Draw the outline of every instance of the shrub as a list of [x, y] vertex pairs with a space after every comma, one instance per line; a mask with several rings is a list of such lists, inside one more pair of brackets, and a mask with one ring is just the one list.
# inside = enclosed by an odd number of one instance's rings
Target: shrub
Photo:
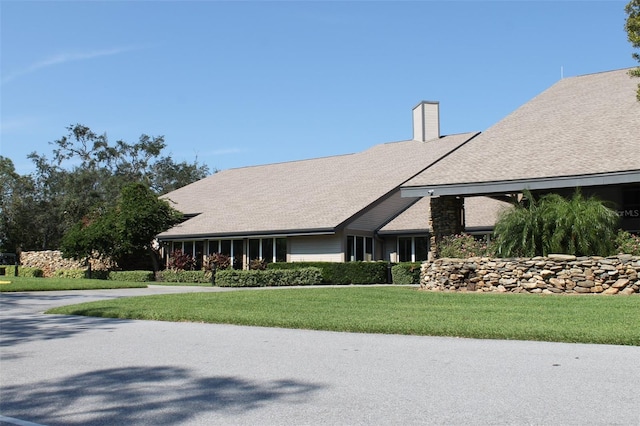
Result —
[[196, 267], [196, 262], [194, 258], [190, 254], [186, 253], [179, 249], [172, 251], [169, 260], [168, 265], [169, 269], [181, 271], [186, 270], [192, 270]]
[[328, 284], [342, 285], [351, 284], [380, 284], [387, 283], [387, 262], [346, 262], [342, 263], [336, 262], [277, 262], [267, 264], [267, 269], [298, 269], [308, 267], [316, 267], [320, 269], [322, 273], [322, 284]]
[[154, 273], [150, 271], [111, 271], [108, 275], [108, 279], [116, 281], [137, 282], [152, 282], [155, 280]]
[[59, 269], [53, 272], [53, 277], [57, 278], [76, 279], [83, 279], [87, 277], [87, 269]]
[[[36, 278], [40, 278], [44, 276], [44, 273], [42, 269], [31, 267], [25, 267], [19, 266], [18, 273], [18, 277]], [[5, 266], [5, 276], [15, 276], [15, 265], [9, 265]]]
[[580, 194], [577, 190], [569, 200], [557, 194], [546, 194], [536, 200], [530, 192], [525, 192], [523, 201], [501, 215], [495, 227], [496, 241], [496, 253], [503, 257], [522, 257], [545, 256], [551, 253], [560, 253], [580, 256], [587, 255], [607, 256], [613, 253], [617, 227], [619, 220], [617, 213], [605, 206], [603, 202], [593, 197], [586, 199]]
[[209, 255], [207, 259], [206, 265], [206, 269], [210, 271], [214, 267], [218, 270], [223, 270], [231, 268], [231, 257], [227, 255], [220, 253], [214, 253]]
[[310, 285], [319, 284], [322, 280], [320, 268], [310, 267], [296, 269], [250, 270], [222, 270], [216, 272], [216, 285], [223, 287], [252, 287]]
[[640, 236], [631, 234], [628, 232], [620, 230], [617, 235], [615, 240], [616, 248], [616, 253], [632, 254], [630, 255], [640, 256]]
[[159, 280], [164, 282], [183, 283], [209, 283], [211, 280], [211, 272], [205, 271], [187, 271], [167, 270], [159, 272]]
[[420, 277], [421, 263], [398, 263], [400, 264], [393, 265], [391, 269], [392, 279], [393, 284], [420, 284]]
[[266, 270], [267, 268], [267, 262], [263, 259], [262, 259], [256, 258], [258, 259], [254, 259], [249, 262], [249, 269], [252, 270]]
[[443, 237], [439, 244], [439, 257], [444, 258], [463, 258], [476, 257], [491, 256], [493, 252], [491, 244], [483, 240], [478, 240], [471, 235], [467, 234], [458, 234]]

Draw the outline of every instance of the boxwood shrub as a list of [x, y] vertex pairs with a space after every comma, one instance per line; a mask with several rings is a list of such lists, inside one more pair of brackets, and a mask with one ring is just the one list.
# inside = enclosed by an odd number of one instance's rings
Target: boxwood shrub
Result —
[[83, 279], [87, 277], [87, 269], [58, 269], [53, 272], [53, 277], [57, 278], [76, 279]]
[[116, 281], [137, 282], [153, 282], [155, 279], [153, 271], [111, 271], [108, 275], [108, 279]]
[[197, 271], [171, 270], [165, 270], [158, 273], [159, 281], [165, 282], [178, 283], [209, 283], [211, 280], [211, 272], [199, 270]]
[[[18, 276], [22, 277], [35, 278], [39, 278], [44, 276], [44, 273], [42, 269], [31, 267], [25, 267], [19, 266], [18, 272]], [[15, 266], [13, 265], [2, 266], [5, 268], [5, 276], [15, 276]]]
[[392, 279], [392, 284], [419, 284], [420, 280], [420, 273], [421, 263], [412, 263], [408, 262], [406, 263], [401, 263], [393, 265], [391, 269]]
[[216, 285], [223, 287], [255, 287], [278, 286], [312, 285], [321, 283], [322, 280], [321, 269], [313, 267], [307, 267], [296, 269], [250, 270], [221, 270], [216, 272]]
[[388, 262], [382, 262], [291, 262], [287, 263], [281, 262], [267, 264], [268, 270], [275, 269], [298, 269], [308, 267], [318, 267], [322, 272], [322, 284], [344, 285], [353, 284], [381, 284], [388, 283], [387, 276], [387, 272]]

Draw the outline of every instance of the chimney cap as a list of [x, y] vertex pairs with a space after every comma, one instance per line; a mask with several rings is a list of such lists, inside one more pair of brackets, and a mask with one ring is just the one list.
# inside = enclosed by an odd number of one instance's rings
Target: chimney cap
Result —
[[415, 109], [419, 107], [424, 104], [438, 104], [438, 106], [440, 102], [439, 101], [423, 100], [418, 103], [418, 104], [413, 107], [413, 109]]

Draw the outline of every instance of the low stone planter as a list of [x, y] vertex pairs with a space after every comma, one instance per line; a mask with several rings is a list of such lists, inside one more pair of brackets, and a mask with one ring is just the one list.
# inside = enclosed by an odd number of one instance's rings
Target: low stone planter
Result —
[[579, 257], [561, 254], [544, 257], [501, 259], [497, 258], [476, 257], [465, 259], [444, 258], [422, 264], [420, 286], [422, 290], [443, 291], [508, 292], [516, 293], [575, 294], [619, 294], [630, 295], [640, 292], [640, 256], [622, 255], [607, 257]]

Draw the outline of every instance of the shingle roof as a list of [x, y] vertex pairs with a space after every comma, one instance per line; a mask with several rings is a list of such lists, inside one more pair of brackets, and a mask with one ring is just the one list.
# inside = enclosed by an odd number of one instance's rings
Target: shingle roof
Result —
[[563, 79], [518, 109], [448, 157], [409, 181], [402, 188], [548, 178], [632, 171], [640, 170], [640, 104], [635, 97], [638, 81], [630, 77], [626, 69]]
[[346, 155], [225, 170], [172, 192], [162, 197], [175, 203], [174, 207], [186, 215], [199, 214], [158, 236], [161, 238], [176, 238], [187, 236], [257, 235], [267, 233], [274, 233], [331, 231], [439, 159], [477, 135], [477, 132], [442, 137], [428, 142], [406, 141], [377, 145], [363, 152]]
[[[430, 212], [430, 197], [423, 197], [388, 223], [379, 230], [380, 235], [389, 234], [410, 233], [414, 232], [418, 233], [430, 232], [429, 224]], [[472, 231], [476, 229], [492, 228], [495, 224], [501, 211], [509, 207], [509, 203], [497, 200], [487, 197], [466, 197], [464, 201], [465, 215], [465, 226], [467, 231]]]

